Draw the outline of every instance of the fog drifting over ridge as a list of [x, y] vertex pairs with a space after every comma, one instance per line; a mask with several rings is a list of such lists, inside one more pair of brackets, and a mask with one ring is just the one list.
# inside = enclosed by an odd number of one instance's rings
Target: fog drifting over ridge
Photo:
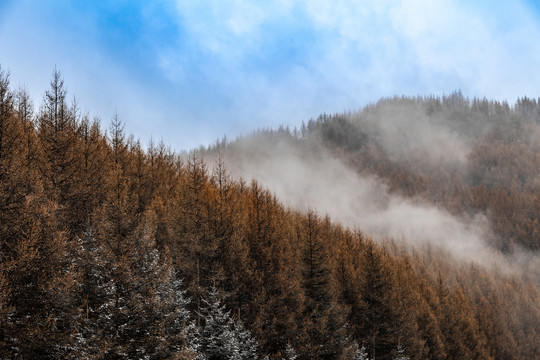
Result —
[[[354, 117], [347, 119], [370, 138], [375, 139], [381, 146], [392, 160], [397, 161], [404, 158], [408, 161], [417, 161], [434, 163], [446, 165], [462, 165], [466, 163], [470, 148], [468, 133], [469, 129], [452, 122], [445, 115], [439, 114], [428, 114], [425, 105], [410, 102], [395, 104], [385, 102], [383, 106], [378, 107], [372, 111], [366, 111], [360, 121]], [[485, 129], [489, 128], [489, 124], [481, 124]]]
[[[318, 149], [318, 153], [313, 155], [304, 154], [286, 141], [264, 142], [260, 137], [253, 141], [245, 139], [234, 145], [236, 149], [232, 152], [226, 150], [223, 154], [226, 166], [234, 178], [255, 179], [274, 193], [282, 202], [296, 210], [305, 211], [309, 208], [315, 209], [322, 215], [329, 215], [333, 220], [351, 228], [357, 228], [375, 238], [392, 238], [398, 240], [405, 240], [414, 244], [427, 243], [447, 248], [458, 258], [487, 265], [491, 262], [478, 254], [484, 254], [487, 248], [483, 239], [489, 232], [489, 224], [483, 216], [479, 215], [468, 224], [455, 218], [445, 211], [438, 208], [417, 203], [413, 200], [389, 193], [386, 185], [374, 176], [361, 176], [323, 149]], [[494, 254], [485, 254], [488, 258]]]
[[[490, 269], [497, 269], [506, 272], [536, 274], [539, 262], [538, 255], [518, 248], [512, 256], [505, 256], [488, 245], [489, 239], [495, 236], [491, 231], [489, 220], [480, 213], [466, 219], [457, 218], [442, 208], [428, 204], [419, 198], [407, 198], [390, 192], [383, 180], [371, 175], [361, 175], [321, 146], [306, 143], [302, 146], [286, 137], [256, 135], [235, 141], [221, 150], [226, 167], [234, 179], [255, 180], [271, 191], [287, 206], [300, 211], [315, 210], [322, 216], [328, 215], [332, 220], [352, 229], [358, 229], [372, 238], [382, 240], [391, 239], [400, 244], [420, 249], [427, 245], [447, 251], [465, 264], [475, 263]], [[208, 166], [212, 169], [216, 153], [205, 156]], [[460, 162], [466, 160], [451, 156], [451, 160]], [[438, 144], [444, 148], [449, 144]]]

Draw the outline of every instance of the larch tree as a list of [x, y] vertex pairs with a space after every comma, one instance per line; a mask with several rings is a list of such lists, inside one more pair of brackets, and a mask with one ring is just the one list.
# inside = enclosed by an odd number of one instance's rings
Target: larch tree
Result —
[[42, 358], [46, 356], [59, 356], [69, 342], [73, 323], [74, 309], [72, 304], [76, 273], [71, 266], [71, 243], [65, 233], [60, 228], [57, 216], [57, 204], [49, 199], [43, 189], [43, 183], [37, 173], [31, 171], [26, 161], [24, 128], [14, 107], [14, 97], [9, 88], [9, 76], [0, 69], [0, 270], [3, 285], [10, 291], [3, 291], [3, 309], [10, 309], [0, 320], [1, 335], [5, 344], [3, 357]]
[[347, 335], [347, 327], [344, 317], [344, 311], [339, 311], [339, 306], [334, 298], [330, 266], [330, 259], [326, 248], [328, 240], [324, 238], [322, 226], [317, 215], [313, 210], [309, 210], [306, 215], [301, 217], [298, 235], [302, 249], [302, 286], [305, 296], [303, 313], [304, 327], [307, 333], [307, 338], [304, 342], [300, 358], [305, 359], [326, 359], [339, 358], [348, 344]]
[[487, 360], [492, 359], [486, 347], [487, 340], [485, 339], [484, 334], [480, 333], [477, 321], [474, 316], [472, 309], [462, 290], [459, 287], [451, 292], [446, 288], [439, 290], [441, 302], [441, 309], [439, 321], [445, 342], [445, 348], [447, 353], [448, 359], [483, 359]]
[[17, 229], [10, 245], [12, 249], [9, 254], [4, 254], [2, 261], [2, 271], [7, 281], [10, 290], [7, 305], [12, 308], [3, 329], [9, 333], [9, 357], [36, 358], [64, 357], [70, 352], [69, 347], [75, 330], [77, 314], [76, 300], [77, 280], [77, 272], [73, 265], [73, 245], [64, 232], [57, 231], [56, 204], [47, 200], [45, 194], [37, 189], [32, 193], [27, 195], [16, 220], [12, 219], [10, 223], [17, 223]]
[[78, 140], [77, 133], [78, 129], [77, 124], [78, 111], [76, 101], [70, 107], [67, 102], [67, 93], [62, 76], [56, 68], [52, 76], [49, 89], [45, 93], [44, 99], [37, 120], [39, 140], [45, 161], [39, 163], [42, 174], [45, 180], [49, 196], [59, 204], [59, 214], [70, 232], [75, 229], [71, 226], [77, 221], [73, 218], [77, 214], [76, 201], [78, 184], [75, 176], [79, 162]]
[[37, 163], [38, 159], [41, 157], [40, 150], [40, 145], [37, 138], [34, 113], [34, 105], [26, 89], [21, 87], [15, 94], [15, 110], [22, 127], [23, 133], [23, 149], [25, 156], [25, 164], [26, 168], [31, 168], [33, 172], [38, 168]]
[[250, 262], [253, 270], [247, 280], [246, 293], [242, 294], [248, 305], [244, 313], [251, 328], [255, 329], [254, 334], [258, 339], [263, 339], [260, 344], [263, 351], [271, 356], [278, 356], [285, 348], [289, 341], [294, 341], [295, 347], [298, 340], [298, 324], [296, 320], [301, 312], [303, 300], [298, 265], [293, 256], [290, 237], [294, 230], [288, 226], [282, 207], [270, 193], [262, 188], [256, 181], [252, 181], [247, 198], [247, 211], [245, 240], [248, 245]]
[[106, 138], [102, 133], [98, 119], [90, 120], [88, 115], [84, 115], [78, 125], [77, 136], [78, 168], [74, 176], [74, 190], [71, 197], [71, 207], [78, 210], [72, 212], [71, 231], [80, 236], [85, 232], [92, 223], [92, 215], [101, 204], [105, 201], [107, 184], [107, 180], [111, 175], [111, 162], [107, 160], [108, 155]]
[[208, 228], [209, 224], [208, 209], [209, 205], [208, 182], [208, 170], [203, 160], [197, 153], [193, 153], [188, 160], [183, 178], [179, 200], [180, 204], [177, 206], [176, 229], [175, 240], [172, 248], [176, 266], [177, 266], [182, 277], [191, 285], [188, 292], [194, 301], [193, 306], [199, 311], [204, 289], [212, 284], [212, 276], [217, 245]]
[[221, 153], [219, 153], [213, 168], [210, 180], [211, 187], [209, 188], [211, 201], [208, 208], [209, 218], [209, 229], [216, 242], [215, 261], [214, 270], [212, 275], [213, 281], [223, 285], [229, 291], [235, 291], [228, 280], [235, 276], [231, 273], [232, 267], [232, 263], [237, 258], [236, 247], [240, 247], [238, 234], [235, 225], [240, 222], [238, 211], [238, 206], [239, 200], [234, 191], [233, 182], [232, 178], [226, 169]]
[[391, 359], [399, 342], [399, 335], [402, 324], [402, 315], [394, 297], [395, 278], [391, 268], [387, 262], [386, 258], [376, 247], [374, 243], [366, 241], [363, 258], [364, 262], [363, 273], [360, 290], [361, 298], [361, 306], [363, 314], [361, 322], [357, 325], [358, 337], [364, 341], [371, 359]]
[[106, 198], [102, 205], [93, 213], [85, 252], [91, 255], [83, 259], [83, 269], [85, 293], [94, 296], [82, 302], [82, 309], [87, 315], [87, 338], [82, 339], [99, 348], [105, 358], [134, 358], [148, 356], [162, 356], [170, 350], [165, 340], [167, 313], [163, 308], [168, 306], [160, 292], [164, 283], [172, 281], [170, 268], [156, 246], [155, 239], [155, 214], [149, 210], [141, 214], [137, 212], [138, 203], [135, 192], [130, 191], [132, 180], [129, 176], [132, 162], [123, 134], [122, 124], [115, 114], [111, 127], [110, 140], [112, 153], [111, 160], [111, 175], [108, 179]]
[[14, 115], [13, 95], [9, 87], [9, 74], [5, 72], [0, 67], [0, 237], [2, 241], [0, 249], [4, 254], [8, 250], [7, 246], [14, 246], [10, 243], [14, 241], [12, 233], [14, 225], [9, 223], [16, 217], [17, 208], [23, 203], [25, 193], [18, 184], [19, 180], [23, 180], [21, 172], [24, 168], [19, 162], [21, 158], [19, 142], [22, 136]]

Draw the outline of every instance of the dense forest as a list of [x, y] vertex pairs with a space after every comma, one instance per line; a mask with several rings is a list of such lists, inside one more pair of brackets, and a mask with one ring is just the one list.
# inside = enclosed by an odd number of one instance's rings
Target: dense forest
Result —
[[[467, 100], [459, 91], [447, 96], [418, 98], [399, 97], [384, 99], [357, 112], [321, 116], [296, 129], [262, 130], [253, 135], [230, 142], [225, 140], [204, 150], [211, 159], [220, 151], [225, 154], [229, 169], [235, 174], [246, 177], [255, 176], [283, 196], [286, 203], [298, 208], [316, 205], [318, 209], [330, 212], [335, 219], [350, 225], [359, 225], [368, 230], [369, 221], [355, 223], [354, 216], [365, 215], [361, 208], [371, 207], [371, 203], [403, 198], [410, 204], [441, 210], [453, 219], [468, 226], [483, 219], [480, 239], [499, 254], [514, 255], [513, 262], [520, 261], [522, 268], [527, 268], [527, 275], [539, 281], [538, 254], [540, 247], [540, 100], [521, 98], [511, 107], [507, 103], [482, 99]], [[295, 196], [300, 192], [329, 192], [324, 189], [340, 193], [340, 202], [359, 202], [361, 206], [348, 204], [348, 214], [344, 214], [343, 208], [331, 209], [325, 196]], [[353, 198], [366, 189], [362, 182], [352, 182], [339, 179], [352, 174], [361, 179], [369, 179], [384, 186], [384, 191], [368, 185], [368, 191], [382, 193], [386, 199], [375, 198], [363, 199]], [[273, 174], [281, 167], [303, 180], [295, 183], [289, 178], [284, 180]], [[340, 176], [328, 176], [333, 172], [339, 172]], [[387, 217], [390, 211], [383, 212], [378, 212]]]
[[[480, 212], [487, 216], [494, 231], [493, 245], [506, 252], [514, 252], [517, 246], [536, 251], [540, 250], [540, 100], [520, 98], [512, 108], [508, 103], [481, 99], [467, 100], [459, 91], [443, 98], [396, 98], [382, 100], [358, 113], [329, 116], [324, 115], [309, 123], [303, 131], [306, 137], [317, 137], [328, 147], [339, 153], [361, 173], [372, 173], [386, 180], [391, 190], [409, 197], [419, 197], [433, 204], [441, 206], [455, 214], [464, 216]], [[380, 124], [380, 118], [390, 119], [391, 130]]]
[[[24, 90], [12, 90], [7, 72], [0, 70], [0, 359], [332, 359], [532, 359], [540, 357], [540, 294], [537, 280], [520, 273], [490, 270], [476, 264], [456, 261], [444, 248], [425, 246], [414, 249], [390, 238], [375, 240], [360, 229], [350, 229], [314, 209], [303, 211], [288, 207], [257, 180], [234, 179], [220, 154], [209, 165], [200, 154], [180, 155], [160, 143], [143, 148], [139, 141], [127, 135], [120, 117], [116, 113], [106, 128], [79, 111], [76, 101], [69, 103], [61, 74], [56, 71], [38, 109]], [[539, 247], [538, 148], [539, 104], [526, 98], [512, 107], [494, 102], [465, 100], [459, 93], [446, 98], [384, 100], [355, 114], [324, 116], [295, 131], [261, 132], [253, 137], [288, 138], [295, 144], [308, 143], [326, 147], [358, 172], [373, 173], [388, 183], [390, 191], [435, 204], [464, 219], [475, 212], [484, 212], [493, 225], [493, 247], [509, 254], [518, 246], [535, 251]], [[377, 117], [399, 114], [402, 107], [437, 120], [454, 130], [468, 150], [459, 158], [443, 162], [423, 153], [422, 145], [412, 150], [419, 156], [402, 158], [400, 151], [388, 151], [384, 134], [375, 135]], [[218, 148], [235, 155], [235, 142]]]

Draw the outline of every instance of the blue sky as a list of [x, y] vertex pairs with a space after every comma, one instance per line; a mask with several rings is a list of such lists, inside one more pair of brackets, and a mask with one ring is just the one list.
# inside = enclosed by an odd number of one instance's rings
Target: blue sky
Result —
[[62, 72], [70, 96], [76, 96], [82, 109], [101, 118], [105, 127], [116, 109], [127, 129], [142, 140], [161, 139], [178, 150], [209, 144], [226, 134], [230, 139], [261, 127], [294, 126], [319, 114], [355, 110], [382, 97], [397, 95], [440, 95], [460, 89], [466, 95], [514, 101], [521, 96], [540, 97], [540, 5], [532, 1], [379, 0], [375, 1], [311, 0], [244, 1], [232, 0], [102, 0], [90, 1], [48, 0], [0, 0], [0, 65], [11, 73], [12, 87], [26, 86], [38, 108], [55, 66]]

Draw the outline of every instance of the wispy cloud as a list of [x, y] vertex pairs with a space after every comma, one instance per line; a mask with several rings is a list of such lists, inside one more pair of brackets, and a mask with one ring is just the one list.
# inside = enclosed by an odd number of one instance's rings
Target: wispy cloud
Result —
[[[391, 193], [381, 179], [371, 176], [361, 176], [322, 148], [315, 146], [309, 151], [305, 148], [298, 147], [285, 139], [279, 140], [272, 138], [255, 137], [238, 141], [223, 151], [227, 165], [235, 178], [256, 179], [272, 191], [290, 207], [303, 211], [312, 208], [340, 223], [352, 228], [357, 228], [377, 239], [386, 239], [391, 238], [399, 242], [421, 247], [427, 244], [446, 249], [459, 259], [469, 262], [473, 261], [486, 266], [492, 265], [495, 257], [502, 263], [503, 259], [487, 246], [485, 238], [491, 236], [488, 222], [483, 216], [478, 215], [466, 222], [437, 207], [427, 205], [418, 199], [408, 199]], [[210, 167], [214, 161], [209, 153], [207, 160]]]
[[[522, 3], [477, 6], [455, 1], [424, 2], [412, 0], [399, 2], [301, 1], [276, 1], [255, 5], [242, 2], [177, 2], [179, 20], [201, 53], [213, 59], [207, 62], [203, 60], [197, 65], [204, 67], [206, 75], [227, 91], [236, 89], [232, 101], [245, 104], [255, 104], [253, 111], [264, 118], [274, 116], [274, 109], [291, 107], [286, 114], [295, 114], [293, 108], [301, 108], [303, 114], [338, 111], [359, 106], [378, 97], [405, 94], [447, 93], [460, 88], [466, 95], [494, 97], [511, 101], [524, 94], [535, 95], [539, 90], [534, 79], [540, 78], [540, 72], [533, 70], [540, 57], [540, 45], [534, 40], [540, 33], [537, 20]], [[296, 40], [300, 45], [294, 45], [285, 66], [281, 66], [281, 50]], [[288, 122], [288, 118], [277, 118], [276, 122]], [[299, 55], [293, 51], [301, 47]], [[269, 100], [271, 108], [264, 108]]]

